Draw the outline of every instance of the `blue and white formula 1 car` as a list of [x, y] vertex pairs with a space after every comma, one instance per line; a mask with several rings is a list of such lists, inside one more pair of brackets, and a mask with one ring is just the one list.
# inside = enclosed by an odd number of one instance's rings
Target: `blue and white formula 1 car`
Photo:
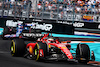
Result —
[[[8, 21], [8, 22], [6, 22], [6, 25], [7, 27], [4, 28], [2, 37], [3, 39], [8, 39], [8, 38], [24, 38], [24, 39], [37, 39], [38, 37], [44, 36], [44, 34], [41, 34], [41, 31], [44, 29], [43, 27], [45, 26], [41, 24], [38, 24], [38, 23], [24, 23], [20, 21], [17, 21], [17, 23], [12, 21], [10, 21], [10, 22]], [[43, 29], [40, 28], [42, 26]], [[9, 22], [9, 23], [8, 22]], [[12, 24], [13, 24], [13, 25]], [[46, 25], [46, 24], [45, 24]], [[47, 25], [48, 26], [48, 25]], [[50, 26], [49, 27], [50, 27]]]

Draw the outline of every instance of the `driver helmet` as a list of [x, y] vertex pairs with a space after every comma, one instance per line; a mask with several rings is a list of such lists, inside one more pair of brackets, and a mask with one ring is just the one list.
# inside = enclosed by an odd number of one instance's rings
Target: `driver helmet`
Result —
[[52, 38], [48, 38], [48, 43], [50, 43], [54, 42], [54, 39]]

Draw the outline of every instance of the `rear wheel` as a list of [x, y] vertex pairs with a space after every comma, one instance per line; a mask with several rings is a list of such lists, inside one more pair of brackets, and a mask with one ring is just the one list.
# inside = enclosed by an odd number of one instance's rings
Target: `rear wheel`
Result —
[[23, 40], [21, 39], [13, 39], [11, 43], [11, 48], [10, 46], [11, 50], [11, 55], [14, 56], [23, 56], [25, 52], [26, 45], [25, 45]]
[[48, 54], [48, 47], [46, 43], [38, 42], [35, 46], [35, 47], [33, 51], [34, 55], [34, 59], [37, 61], [40, 61], [41, 59], [45, 59], [45, 58]]
[[79, 60], [77, 61], [81, 63], [85, 63], [89, 62], [90, 58], [90, 50], [88, 45], [84, 44], [79, 44], [77, 45], [76, 54], [76, 58]]

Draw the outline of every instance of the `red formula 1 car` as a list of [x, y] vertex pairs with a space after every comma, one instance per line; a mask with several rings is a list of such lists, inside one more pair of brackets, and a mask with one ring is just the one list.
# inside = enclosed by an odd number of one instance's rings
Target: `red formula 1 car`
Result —
[[[27, 57], [33, 59], [37, 60], [35, 61], [42, 60], [74, 60], [72, 59], [77, 60], [80, 62], [87, 62], [85, 63], [89, 62], [90, 58], [91, 57], [93, 57], [92, 59], [94, 59], [94, 53], [92, 51], [92, 54], [90, 54], [90, 50], [88, 45], [84, 44], [78, 44], [76, 50], [75, 49], [76, 53], [71, 53], [70, 50], [75, 50], [73, 49], [72, 49], [70, 44], [68, 42], [70, 41], [65, 41], [68, 43], [64, 43], [60, 42], [58, 38], [55, 38], [51, 36], [48, 35], [50, 34], [46, 34], [41, 38], [40, 38], [35, 42], [31, 43], [33, 42], [30, 43], [30, 41], [26, 46], [23, 40], [21, 39], [13, 39], [11, 43], [11, 55], [14, 56], [22, 56]], [[91, 56], [89, 55], [93, 55]]]

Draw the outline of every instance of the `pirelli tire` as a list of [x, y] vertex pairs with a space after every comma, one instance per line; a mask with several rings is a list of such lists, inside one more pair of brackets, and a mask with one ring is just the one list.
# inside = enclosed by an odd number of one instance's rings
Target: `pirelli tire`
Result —
[[77, 46], [76, 53], [76, 57], [79, 63], [85, 63], [89, 62], [90, 58], [90, 49], [88, 45], [86, 44], [78, 44]]
[[4, 37], [4, 35], [9, 34], [9, 28], [7, 27], [5, 27], [3, 31], [3, 33], [1, 37], [3, 38], [1, 39], [5, 39], [4, 40], [8, 38]]
[[[36, 43], [36, 44], [33, 51], [34, 55], [34, 60], [39, 61], [44, 61], [45, 60], [47, 55], [48, 55], [48, 50], [49, 52], [48, 48], [49, 49], [47, 44], [45, 43], [40, 42]], [[39, 51], [39, 50], [43, 50], [43, 56], [41, 58]]]
[[11, 42], [11, 48], [10, 46], [11, 50], [11, 55], [13, 56], [17, 56], [15, 57], [19, 56], [23, 56], [25, 52], [26, 46], [23, 39], [13, 39]]

